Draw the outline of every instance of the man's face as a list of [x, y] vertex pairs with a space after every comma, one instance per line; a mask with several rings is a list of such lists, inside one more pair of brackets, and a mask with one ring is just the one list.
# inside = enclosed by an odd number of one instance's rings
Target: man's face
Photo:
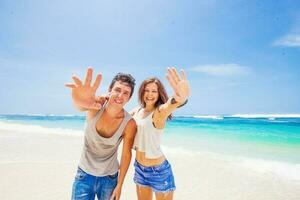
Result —
[[120, 81], [116, 81], [113, 86], [112, 89], [108, 92], [110, 92], [109, 97], [110, 98], [109, 101], [112, 105], [117, 106], [121, 108], [123, 108], [125, 104], [129, 101], [131, 93], [131, 87], [126, 83]]

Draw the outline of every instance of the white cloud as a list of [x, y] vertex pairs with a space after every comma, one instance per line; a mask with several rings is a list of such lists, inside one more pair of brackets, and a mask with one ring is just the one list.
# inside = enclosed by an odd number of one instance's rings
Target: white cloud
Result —
[[277, 46], [281, 46], [296, 47], [300, 47], [300, 34], [291, 34], [287, 35], [281, 38], [274, 42], [274, 45]]
[[227, 64], [209, 65], [203, 65], [188, 69], [191, 71], [197, 72], [212, 76], [233, 76], [244, 75], [249, 74], [250, 70], [246, 67], [238, 65], [239, 64]]

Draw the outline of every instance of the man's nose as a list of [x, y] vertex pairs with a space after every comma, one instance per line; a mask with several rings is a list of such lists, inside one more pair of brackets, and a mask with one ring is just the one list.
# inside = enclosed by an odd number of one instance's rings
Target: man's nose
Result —
[[119, 93], [118, 96], [119, 98], [123, 96], [123, 93]]

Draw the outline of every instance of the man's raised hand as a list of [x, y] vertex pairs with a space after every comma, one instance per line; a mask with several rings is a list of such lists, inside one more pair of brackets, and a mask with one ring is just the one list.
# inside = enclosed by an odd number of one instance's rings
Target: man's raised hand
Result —
[[93, 74], [93, 70], [90, 66], [87, 71], [87, 72], [84, 83], [82, 85], [82, 81], [76, 76], [71, 76], [75, 83], [71, 83], [65, 84], [65, 86], [72, 89], [72, 98], [73, 102], [77, 108], [78, 107], [81, 110], [89, 110], [93, 109], [98, 110], [102, 107], [102, 105], [97, 99], [95, 95], [98, 88], [100, 84], [102, 77], [101, 73], [97, 75], [94, 84], [91, 85], [92, 78]]

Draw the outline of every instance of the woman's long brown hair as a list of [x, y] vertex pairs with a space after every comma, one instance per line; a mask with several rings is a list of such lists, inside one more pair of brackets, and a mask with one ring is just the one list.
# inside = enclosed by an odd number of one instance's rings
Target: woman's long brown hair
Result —
[[[163, 85], [160, 80], [156, 77], [150, 77], [152, 78], [145, 79], [141, 84], [139, 88], [138, 95], [138, 99], [140, 104], [142, 108], [145, 108], [146, 104], [145, 104], [143, 96], [144, 96], [146, 85], [150, 83], [154, 83], [157, 85], [158, 91], [158, 99], [156, 103], [155, 104], [155, 108], [156, 108], [163, 104], [167, 102], [169, 98], [168, 97], [167, 93]], [[170, 120], [172, 119], [172, 115], [171, 113], [168, 117], [169, 121]]]

